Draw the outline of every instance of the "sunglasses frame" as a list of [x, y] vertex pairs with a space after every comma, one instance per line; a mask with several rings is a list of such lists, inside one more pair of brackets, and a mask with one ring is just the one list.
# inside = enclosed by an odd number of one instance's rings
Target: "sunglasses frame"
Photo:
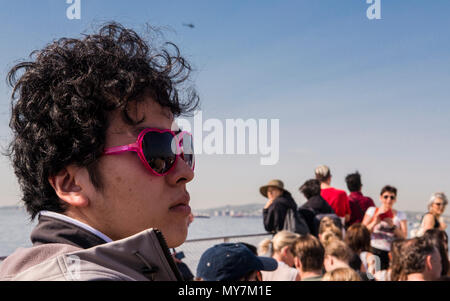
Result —
[[[113, 147], [105, 148], [103, 154], [106, 155], [114, 155], [129, 151], [136, 152], [140, 160], [146, 168], [148, 170], [153, 174], [157, 176], [164, 176], [168, 174], [176, 165], [180, 156], [184, 161], [184, 150], [181, 144], [181, 139], [178, 138], [179, 136], [184, 137], [184, 135], [190, 135], [193, 142], [193, 137], [191, 133], [184, 131], [175, 132], [171, 130], [167, 129], [162, 130], [155, 128], [144, 128], [139, 134], [136, 141], [133, 143], [126, 145], [117, 146]], [[171, 167], [167, 171], [163, 173], [159, 173], [152, 169], [147, 160], [145, 156], [143, 151], [142, 144], [144, 137], [149, 132], [167, 133], [165, 132], [171, 133], [176, 142], [176, 147], [175, 160]], [[195, 156], [193, 152], [193, 164], [191, 168], [193, 171], [195, 167]]]

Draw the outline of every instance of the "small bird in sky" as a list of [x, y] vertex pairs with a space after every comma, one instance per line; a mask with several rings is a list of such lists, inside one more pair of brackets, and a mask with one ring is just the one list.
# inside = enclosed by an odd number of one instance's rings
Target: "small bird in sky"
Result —
[[193, 29], [195, 27], [194, 24], [190, 23], [189, 24], [185, 23], [183, 23], [183, 26], [185, 26]]

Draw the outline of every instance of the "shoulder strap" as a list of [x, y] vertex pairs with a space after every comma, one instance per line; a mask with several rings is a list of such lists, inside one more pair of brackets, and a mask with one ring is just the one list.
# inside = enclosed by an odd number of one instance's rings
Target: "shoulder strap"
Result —
[[435, 223], [434, 228], [437, 229], [435, 228], [440, 228], [440, 223], [439, 219], [435, 216], [434, 215]]

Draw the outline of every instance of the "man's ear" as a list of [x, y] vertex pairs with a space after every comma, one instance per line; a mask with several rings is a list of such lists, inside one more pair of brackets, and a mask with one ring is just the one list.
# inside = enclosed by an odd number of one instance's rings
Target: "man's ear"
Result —
[[432, 265], [432, 257], [431, 255], [427, 255], [425, 259], [425, 269], [429, 271], [432, 270], [433, 266]]
[[329, 255], [325, 255], [324, 261], [324, 265], [326, 263], [327, 265], [332, 266], [334, 263], [333, 257]]
[[295, 256], [294, 259], [294, 264], [297, 270], [301, 270], [302, 266], [301, 262], [299, 258], [300, 257]]
[[284, 246], [281, 250], [281, 254], [284, 256], [286, 256], [288, 252], [289, 248], [289, 246]]
[[81, 178], [86, 176], [87, 170], [84, 168], [77, 167], [73, 165], [70, 165], [62, 169], [58, 174], [57, 174], [48, 178], [50, 184], [59, 198], [71, 206], [76, 207], [85, 207], [89, 205], [89, 200], [80, 184], [83, 182]]

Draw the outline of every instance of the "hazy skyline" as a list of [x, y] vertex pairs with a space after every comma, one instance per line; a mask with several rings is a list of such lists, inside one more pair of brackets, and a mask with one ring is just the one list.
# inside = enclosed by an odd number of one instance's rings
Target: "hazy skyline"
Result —
[[[330, 166], [333, 175], [332, 186], [346, 190], [344, 177], [357, 169], [362, 174], [363, 190], [379, 204], [378, 195], [383, 185], [390, 184], [399, 188], [399, 198], [395, 208], [423, 212], [432, 192], [442, 191], [450, 195], [450, 159], [448, 155], [450, 147], [450, 21], [448, 17], [450, 2], [443, 0], [427, 1], [381, 1], [381, 20], [369, 20], [365, 14], [369, 4], [364, 0], [339, 1], [317, 0], [293, 1], [145, 1], [121, 2], [81, 0], [81, 20], [69, 20], [66, 15], [66, 0], [2, 1], [0, 9], [0, 71], [0, 140], [3, 147], [9, 142], [10, 90], [5, 83], [6, 72], [17, 62], [27, 58], [31, 52], [60, 37], [79, 37], [82, 32], [92, 32], [92, 27], [112, 19], [141, 32], [145, 23], [166, 28], [165, 38], [176, 43], [195, 68], [192, 80], [200, 95], [203, 118], [230, 119], [280, 119], [280, 156], [277, 165], [261, 166], [259, 155], [197, 155], [196, 177], [188, 186], [191, 196], [191, 206], [196, 209], [251, 203], [266, 203], [258, 188], [274, 178], [282, 179], [299, 205], [305, 201], [297, 189], [306, 180], [313, 177], [315, 166], [323, 164]], [[18, 204], [20, 194], [16, 180], [8, 161], [3, 156], [0, 162], [0, 188], [3, 193], [0, 206]], [[193, 23], [194, 28], [182, 25]]]

